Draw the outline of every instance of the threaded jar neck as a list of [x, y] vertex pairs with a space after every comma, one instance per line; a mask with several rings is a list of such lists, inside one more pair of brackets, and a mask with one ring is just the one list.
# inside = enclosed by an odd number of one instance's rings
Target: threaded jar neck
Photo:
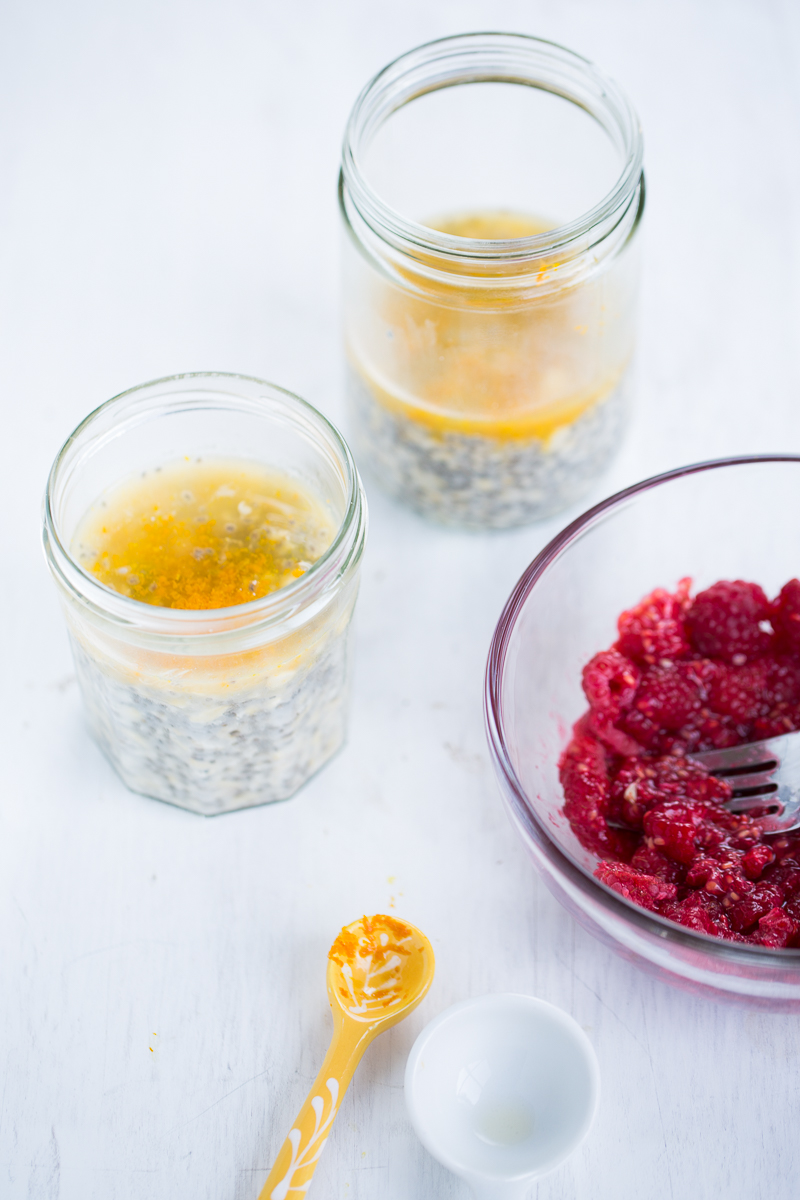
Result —
[[[542, 261], [579, 257], [609, 241], [625, 240], [638, 220], [643, 204], [643, 140], [637, 115], [625, 93], [589, 61], [560, 45], [525, 35], [498, 33], [473, 33], [432, 41], [401, 56], [382, 70], [366, 85], [355, 103], [345, 131], [339, 194], [345, 221], [362, 244], [370, 246], [373, 254], [405, 257], [444, 274], [515, 275], [537, 269]], [[584, 213], [546, 232], [507, 240], [486, 240], [457, 236], [430, 228], [391, 206], [372, 186], [365, 174], [364, 160], [372, 141], [392, 115], [409, 103], [437, 90], [475, 83], [515, 84], [549, 92], [581, 108], [600, 125], [611, 142], [621, 165], [612, 188]]]

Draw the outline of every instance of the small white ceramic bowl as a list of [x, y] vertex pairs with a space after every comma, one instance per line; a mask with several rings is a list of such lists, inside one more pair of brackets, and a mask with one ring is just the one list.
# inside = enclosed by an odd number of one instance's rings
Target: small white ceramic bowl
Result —
[[534, 1180], [562, 1163], [587, 1136], [599, 1104], [599, 1069], [594, 1049], [583, 1031], [569, 1015], [545, 1001], [521, 995], [497, 994], [459, 1002], [439, 1015], [421, 1032], [409, 1055], [405, 1075], [405, 1097], [412, 1125], [426, 1149], [445, 1166], [465, 1180], [481, 1200], [522, 1200]]

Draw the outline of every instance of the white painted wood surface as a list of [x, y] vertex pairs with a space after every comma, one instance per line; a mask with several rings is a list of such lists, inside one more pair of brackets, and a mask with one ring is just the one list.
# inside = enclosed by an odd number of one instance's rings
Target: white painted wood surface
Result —
[[685, 460], [758, 449], [800, 450], [800, 174], [798, 93], [800, 7], [795, 0], [406, 0], [295, 0], [139, 0], [138, 4], [7, 0], [0, 13], [0, 336], [2, 340], [3, 650], [0, 834], [2, 1105], [0, 1120], [0, 1196], [7, 1200], [253, 1200], [324, 1053], [329, 1027], [324, 981], [326, 948], [344, 921], [391, 906], [429, 933], [438, 954], [437, 981], [421, 1010], [371, 1049], [344, 1104], [310, 1194], [340, 1200], [415, 1200], [468, 1194], [417, 1143], [405, 1115], [401, 1082], [406, 1053], [423, 1023], [454, 1000], [492, 990], [526, 991], [564, 1006], [589, 1032], [600, 1058], [605, 1093], [596, 1129], [574, 1160], [537, 1185], [537, 1200], [793, 1197], [799, 1184], [800, 1022], [711, 1004], [655, 984], [586, 936], [539, 885], [503, 815], [488, 761], [481, 721], [482, 669], [494, 622], [519, 572], [562, 522], [501, 536], [464, 536], [432, 530], [369, 489], [373, 519], [360, 603], [352, 733], [344, 753], [294, 801], [209, 821], [127, 793], [84, 733], [63, 624], [38, 544], [38, 507], [48, 465], [66, 434], [93, 406], [130, 385], [183, 369], [228, 369], [273, 378], [340, 419], [335, 180], [341, 132], [353, 97], [370, 74], [403, 49], [447, 32], [496, 26], [542, 34], [593, 57], [629, 90], [642, 116], [647, 146], [648, 195], [639, 416], [620, 459], [593, 498]]

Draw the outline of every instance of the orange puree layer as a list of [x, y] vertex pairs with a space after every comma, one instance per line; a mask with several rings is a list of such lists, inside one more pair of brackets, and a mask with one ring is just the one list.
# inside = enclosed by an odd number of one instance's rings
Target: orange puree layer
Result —
[[[384, 386], [358, 362], [354, 364], [356, 370], [366, 381], [371, 392], [383, 406], [425, 426], [435, 433], [455, 432], [504, 440], [537, 439], [546, 442], [558, 429], [571, 424], [594, 404], [608, 396], [619, 381], [622, 371], [600, 386], [537, 409], [504, 411], [500, 403], [489, 404], [485, 413], [454, 411], [452, 407], [444, 408], [456, 387], [456, 381], [462, 374], [467, 379], [469, 375], [467, 358], [465, 354], [458, 369], [442, 388], [444, 395], [442, 409], [436, 408], [435, 387], [430, 387], [424, 401], [417, 396]], [[476, 375], [484, 364], [479, 352], [475, 352]]]
[[430, 228], [450, 235], [481, 240], [507, 240], [531, 237], [545, 232], [555, 227], [554, 222], [526, 214], [500, 210], [459, 214], [446, 217], [436, 218], [425, 222]]
[[296, 482], [254, 464], [230, 460], [186, 460], [143, 473], [102, 495], [85, 516], [72, 543], [73, 554], [101, 583], [130, 598], [155, 606], [191, 610], [230, 607], [261, 598], [301, 577], [329, 546], [335, 533], [331, 515], [313, 495], [299, 488]]
[[[534, 304], [520, 305], [512, 289], [508, 295], [473, 289], [457, 290], [464, 303], [455, 303], [452, 285], [437, 295], [436, 286], [428, 280], [429, 295], [390, 292], [385, 300], [384, 316], [391, 331], [390, 339], [364, 355], [354, 340], [349, 347], [354, 367], [380, 405], [441, 435], [451, 432], [504, 440], [548, 439], [614, 391], [627, 362], [603, 362], [596, 345], [585, 340], [588, 329], [579, 299], [557, 293]], [[555, 223], [535, 216], [507, 211], [485, 211], [433, 218], [425, 222], [430, 228], [459, 237], [494, 241], [524, 238], [547, 232]]]

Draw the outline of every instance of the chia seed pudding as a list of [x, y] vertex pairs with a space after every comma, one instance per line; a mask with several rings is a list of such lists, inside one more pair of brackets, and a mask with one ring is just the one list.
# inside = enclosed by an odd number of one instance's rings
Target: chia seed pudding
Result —
[[337, 431], [310, 405], [273, 385], [239, 376], [203, 373], [159, 380], [118, 396], [92, 413], [66, 442], [52, 469], [45, 498], [44, 546], [59, 591], [90, 731], [129, 788], [207, 816], [288, 798], [340, 748], [346, 736], [351, 650], [350, 630], [366, 533], [366, 505], [352, 456]]
[[628, 99], [587, 60], [534, 38], [489, 33], [445, 38], [402, 55], [372, 79], [356, 101], [345, 130], [339, 196], [344, 229], [343, 308], [352, 426], [360, 454], [384, 489], [423, 515], [443, 524], [470, 529], [503, 529], [554, 515], [584, 495], [606, 467], [620, 442], [631, 397], [628, 368], [635, 353], [639, 268], [637, 231], [644, 208], [641, 129]]
[[432, 427], [380, 402], [352, 366], [348, 370], [348, 393], [353, 413], [356, 451], [387, 492], [417, 511], [441, 523], [476, 529], [509, 528], [556, 514], [583, 497], [617, 452], [628, 416], [629, 398], [625, 380], [570, 423], [560, 427], [546, 439], [497, 437]]

